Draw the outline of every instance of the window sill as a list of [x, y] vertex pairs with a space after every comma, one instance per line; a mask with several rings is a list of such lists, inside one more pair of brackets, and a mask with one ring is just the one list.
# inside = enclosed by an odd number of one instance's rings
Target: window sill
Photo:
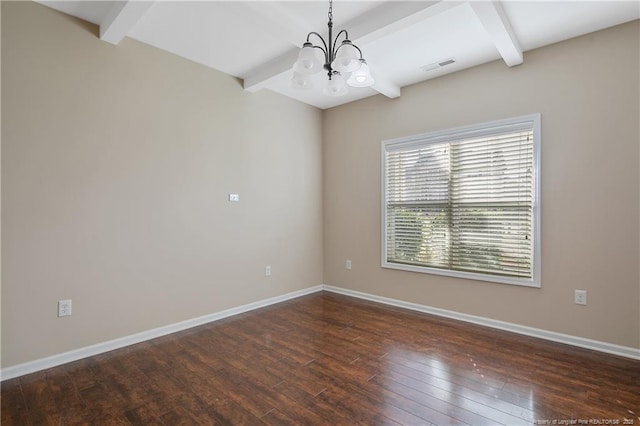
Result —
[[535, 279], [535, 275], [533, 279], [509, 277], [505, 277], [475, 273], [466, 272], [419, 266], [409, 265], [383, 261], [381, 266], [384, 268], [413, 272], [445, 276], [466, 279], [521, 286], [537, 288], [541, 288], [540, 281]]

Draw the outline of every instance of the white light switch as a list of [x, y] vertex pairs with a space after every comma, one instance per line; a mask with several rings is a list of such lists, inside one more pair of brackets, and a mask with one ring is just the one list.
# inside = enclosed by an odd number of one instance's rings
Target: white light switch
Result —
[[228, 196], [229, 201], [232, 202], [238, 202], [239, 200], [239, 194], [234, 193], [230, 193]]

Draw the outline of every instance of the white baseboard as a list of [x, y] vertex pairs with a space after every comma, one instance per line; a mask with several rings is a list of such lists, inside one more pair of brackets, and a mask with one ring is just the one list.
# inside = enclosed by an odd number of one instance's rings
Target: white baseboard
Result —
[[370, 294], [328, 285], [323, 285], [324, 290], [384, 304], [467, 322], [498, 329], [570, 345], [629, 358], [640, 360], [640, 349], [608, 343], [541, 329], [501, 321], [428, 306]]
[[74, 361], [159, 337], [236, 315], [323, 290], [323, 284], [308, 288], [233, 308], [161, 327], [116, 339], [81, 348], [9, 367], [0, 370], [0, 381], [6, 380]]
[[0, 370], [0, 382], [24, 375], [131, 345], [243, 313], [323, 290], [393, 306], [490, 327], [503, 330], [620, 356], [640, 360], [640, 349], [633, 348], [520, 325], [428, 306], [370, 294], [328, 285], [319, 285], [211, 314], [108, 341], [5, 368]]

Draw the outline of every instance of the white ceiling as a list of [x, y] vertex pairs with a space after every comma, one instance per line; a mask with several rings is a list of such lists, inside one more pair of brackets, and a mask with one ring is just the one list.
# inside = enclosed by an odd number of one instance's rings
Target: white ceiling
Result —
[[[291, 67], [308, 32], [315, 31], [326, 37], [328, 1], [85, 1], [61, 1], [41, 0], [42, 4], [99, 25], [101, 39], [116, 45], [127, 36], [242, 79], [246, 90], [253, 91], [267, 89], [323, 109], [329, 108], [380, 93], [389, 97], [401, 96], [401, 87], [502, 58], [506, 66], [517, 66], [523, 62], [523, 52], [640, 18], [640, 2], [636, 1], [393, 1], [357, 1], [335, 0], [333, 7], [334, 35], [341, 29], [348, 30], [351, 40], [361, 48], [376, 81], [372, 88], [350, 88], [346, 96], [336, 98], [323, 95], [322, 88], [327, 82], [324, 72], [313, 76], [314, 88], [308, 92], [290, 88]], [[436, 64], [451, 58], [456, 61], [441, 68]]]

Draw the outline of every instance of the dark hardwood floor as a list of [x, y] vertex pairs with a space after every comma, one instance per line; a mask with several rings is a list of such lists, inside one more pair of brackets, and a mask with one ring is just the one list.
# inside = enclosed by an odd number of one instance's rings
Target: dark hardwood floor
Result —
[[322, 292], [83, 360], [3, 382], [1, 394], [2, 425], [146, 424], [279, 424], [404, 425], [493, 424], [640, 424], [640, 362], [477, 326]]

